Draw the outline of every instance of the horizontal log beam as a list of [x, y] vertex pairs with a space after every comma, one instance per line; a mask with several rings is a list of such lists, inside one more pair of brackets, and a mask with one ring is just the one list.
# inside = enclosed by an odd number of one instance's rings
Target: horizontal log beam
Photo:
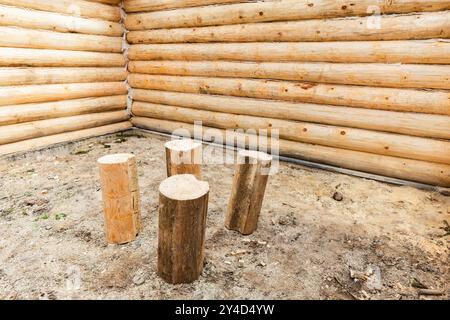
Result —
[[107, 82], [124, 81], [127, 77], [127, 71], [123, 68], [0, 68], [0, 86], [11, 86], [22, 85], [45, 84], [76, 83], [103, 82]]
[[136, 73], [190, 76], [223, 77], [231, 77], [288, 80], [322, 83], [361, 85], [403, 88], [413, 88], [450, 89], [450, 66], [427, 65], [375, 64], [346, 64], [324, 63], [289, 63], [263, 62], [259, 63], [241, 62], [182, 61], [130, 61], [129, 66], [129, 71]]
[[140, 101], [217, 112], [255, 116], [280, 119], [301, 121], [381, 131], [417, 136], [445, 139], [450, 139], [450, 116], [446, 116], [386, 111], [322, 105], [316, 104], [294, 103], [256, 99], [206, 95], [150, 90], [133, 90], [133, 100]]
[[367, 16], [375, 14], [386, 14], [431, 11], [442, 11], [450, 9], [450, 4], [447, 0], [431, 1], [403, 0], [392, 2], [383, 2], [376, 0], [361, 0], [357, 1], [345, 0], [326, 0], [314, 1], [313, 6], [309, 0], [284, 0], [278, 1], [243, 3], [172, 10], [146, 13], [131, 14], [126, 17], [125, 25], [128, 30], [136, 30], [191, 27], [213, 26], [263, 22], [320, 19], [354, 16]]
[[126, 94], [121, 96], [114, 96], [68, 100], [54, 102], [3, 106], [0, 107], [0, 126], [49, 119], [54, 118], [65, 117], [84, 114], [126, 109], [127, 105], [127, 98]]
[[104, 83], [78, 83], [64, 84], [42, 85], [19, 86], [7, 87], [2, 87], [0, 91], [0, 106], [5, 105], [10, 105], [30, 103], [44, 102], [92, 97], [119, 95], [126, 94], [128, 90], [124, 82], [106, 82]]
[[213, 60], [276, 62], [310, 62], [359, 63], [403, 63], [426, 64], [450, 64], [450, 42], [434, 40], [423, 41], [419, 40], [412, 41], [369, 41], [347, 42], [311, 42], [291, 43], [287, 42], [273, 43], [210, 43], [204, 44], [200, 43], [186, 44], [141, 44], [131, 45], [128, 52], [130, 60], [185, 60], [192, 61]]
[[222, 95], [268, 99], [345, 106], [393, 111], [416, 112], [422, 113], [450, 115], [450, 91], [440, 91], [368, 87], [320, 84], [315, 84], [300, 82], [276, 81], [234, 78], [190, 77], [135, 74], [129, 74], [128, 81], [132, 88], [150, 89], [168, 91]]
[[[450, 187], [450, 166], [447, 165], [394, 157], [317, 145], [298, 142], [281, 139], [279, 142], [279, 151], [281, 155], [355, 170], [407, 180], [446, 187]], [[176, 130], [177, 134], [182, 134], [190, 138], [194, 137], [193, 133], [194, 127], [192, 123], [187, 123], [140, 117], [133, 117], [132, 121], [135, 126], [146, 129], [171, 134]], [[223, 142], [236, 146], [235, 143], [238, 142], [237, 146], [241, 148], [247, 147], [245, 142], [252, 136], [245, 134], [239, 133], [231, 131], [218, 130], [224, 137]], [[209, 128], [204, 126], [201, 138], [208, 142], [208, 136], [219, 129]], [[265, 145], [260, 141], [259, 147], [263, 150], [270, 150], [270, 146]]]
[[192, 123], [200, 120], [204, 125], [224, 129], [231, 128], [252, 129], [257, 130], [262, 129], [270, 131], [278, 129], [280, 138], [290, 140], [352, 150], [392, 156], [439, 163], [450, 164], [450, 142], [425, 138], [371, 131], [367, 130], [317, 124], [243, 115], [237, 115], [164, 105], [139, 102], [133, 102], [132, 113], [137, 116]]
[[151, 1], [145, 0], [124, 0], [124, 7], [127, 12], [153, 11], [169, 9], [188, 7], [202, 6], [207, 5], [229, 3], [237, 3], [243, 0], [155, 0]]
[[190, 42], [194, 43], [213, 42], [292, 42], [309, 41], [313, 42], [328, 41], [356, 41], [379, 40], [413, 40], [439, 38], [450, 38], [450, 11], [424, 13], [409, 15], [388, 15], [379, 17], [379, 25], [373, 27], [370, 17], [321, 20], [311, 20], [246, 24], [188, 28], [158, 29], [143, 31], [131, 31], [126, 35], [130, 43], [181, 43]]
[[122, 37], [111, 37], [95, 35], [90, 35], [44, 31], [10, 27], [0, 27], [0, 47], [12, 47], [21, 48], [44, 49], [71, 50], [107, 52], [118, 53], [122, 52]]
[[66, 132], [79, 130], [111, 124], [128, 120], [130, 115], [125, 111], [116, 111], [112, 112], [108, 112], [59, 118], [37, 121], [0, 127], [0, 145], [7, 144], [30, 139]]
[[125, 58], [122, 54], [116, 53], [87, 52], [81, 51], [55, 50], [35, 49], [13, 48], [0, 48], [0, 67], [56, 67], [114, 67], [125, 66]]
[[61, 32], [89, 34], [109, 36], [122, 36], [124, 31], [122, 25], [118, 23], [108, 21], [70, 16], [50, 12], [29, 10], [27, 9], [4, 6], [0, 6], [0, 25], [5, 26], [13, 26], [34, 29], [41, 29]]
[[0, 0], [0, 4], [8, 5], [16, 7], [39, 10], [42, 11], [53, 12], [65, 14], [82, 17], [95, 18], [116, 22], [120, 21], [121, 17], [119, 8], [108, 5], [81, 0], [57, 0], [59, 1], [51, 0]]
[[126, 121], [103, 126], [92, 128], [69, 132], [37, 138], [4, 145], [0, 145], [0, 155], [8, 155], [23, 152], [28, 152], [45, 148], [54, 145], [68, 142], [72, 142], [92, 137], [96, 137], [130, 129], [132, 125], [130, 121]]

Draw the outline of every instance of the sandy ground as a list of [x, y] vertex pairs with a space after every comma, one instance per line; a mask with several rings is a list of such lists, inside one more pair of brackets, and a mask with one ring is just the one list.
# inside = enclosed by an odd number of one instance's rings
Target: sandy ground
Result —
[[[278, 174], [270, 177], [258, 229], [253, 235], [245, 237], [225, 229], [223, 223], [234, 167], [209, 164], [204, 169], [204, 176], [211, 188], [207, 227], [205, 268], [201, 278], [193, 284], [173, 286], [165, 283], [156, 274], [158, 185], [165, 177], [163, 144], [167, 138], [156, 135], [137, 136], [128, 132], [126, 138], [115, 135], [92, 139], [18, 157], [3, 159], [0, 163], [0, 299], [271, 299], [449, 299], [449, 239], [444, 221], [450, 221], [450, 197], [435, 192], [391, 185], [281, 162]], [[100, 190], [96, 159], [106, 153], [133, 152], [139, 157], [138, 167], [143, 204], [142, 208], [144, 228], [137, 241], [121, 246], [105, 244]], [[443, 296], [418, 296], [419, 286], [443, 290]], [[340, 202], [332, 198], [337, 191], [344, 197]], [[217, 147], [216, 153], [219, 158], [223, 151]]]

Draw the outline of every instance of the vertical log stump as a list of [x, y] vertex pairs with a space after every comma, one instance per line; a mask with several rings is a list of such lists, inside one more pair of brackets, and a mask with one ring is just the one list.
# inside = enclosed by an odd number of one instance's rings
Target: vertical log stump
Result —
[[209, 191], [209, 186], [207, 182], [197, 180], [194, 175], [175, 175], [164, 180], [161, 184], [159, 190], [160, 194], [159, 217], [158, 256], [158, 273], [161, 278], [168, 282], [173, 284], [182, 283], [190, 283], [198, 279], [203, 270], [205, 229]]
[[197, 179], [201, 179], [201, 152], [202, 144], [194, 141], [186, 139], [176, 140], [170, 141], [165, 144], [166, 156], [167, 175], [168, 177], [179, 174], [190, 174], [195, 175]]
[[105, 156], [99, 159], [98, 163], [100, 170], [101, 185], [102, 189], [106, 236], [108, 243], [117, 244], [122, 244], [135, 240], [141, 228], [140, 197], [135, 156], [131, 154], [114, 154]]
[[261, 209], [272, 160], [271, 156], [265, 153], [261, 152], [245, 150], [238, 151], [237, 161], [231, 194], [228, 205], [225, 223], [226, 228], [237, 231], [245, 235], [251, 234], [256, 230], [259, 216]]

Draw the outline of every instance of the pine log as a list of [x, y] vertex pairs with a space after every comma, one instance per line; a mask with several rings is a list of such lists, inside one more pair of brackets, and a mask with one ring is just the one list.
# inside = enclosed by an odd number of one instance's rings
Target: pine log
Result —
[[[416, 112], [423, 113], [450, 115], [450, 91], [440, 91], [404, 89], [318, 84], [299, 82], [289, 82], [232, 78], [217, 78], [170, 76], [134, 74], [130, 74], [128, 80], [132, 88], [153, 89], [157, 90], [208, 94], [258, 98], [322, 104], [335, 105], [394, 111]], [[140, 90], [133, 90], [135, 97], [143, 95]]]
[[127, 94], [127, 88], [124, 82], [105, 82], [103, 83], [78, 83], [62, 84], [40, 85], [1, 87], [0, 94], [0, 106], [8, 105], [43, 102], [94, 97]]
[[442, 11], [450, 9], [450, 4], [447, 0], [429, 1], [403, 0], [392, 2], [381, 2], [377, 0], [361, 0], [357, 1], [345, 0], [325, 0], [315, 1], [312, 6], [310, 0], [283, 0], [277, 1], [243, 3], [182, 9], [133, 14], [127, 16], [125, 25], [128, 30], [137, 30], [171, 28], [212, 26], [277, 21], [286, 21], [316, 19], [324, 19], [337, 17], [358, 16], [366, 16], [378, 14], [407, 13], [429, 11]]
[[107, 52], [118, 53], [122, 52], [122, 37], [111, 37], [96, 35], [77, 34], [35, 30], [11, 27], [0, 27], [0, 33], [3, 37], [0, 37], [0, 46], [3, 47], [29, 48], [34, 49], [47, 49], [66, 50]]
[[319, 20], [311, 20], [280, 22], [274, 22], [191, 28], [158, 29], [143, 31], [132, 31], [126, 35], [130, 43], [178, 43], [191, 42], [195, 43], [210, 42], [271, 42], [284, 41], [288, 42], [309, 41], [356, 41], [379, 40], [411, 40], [439, 38], [450, 38], [450, 11], [424, 13], [398, 16], [394, 15], [380, 16], [380, 27], [370, 25], [372, 17]]
[[256, 78], [267, 79], [288, 80], [321, 83], [364, 85], [386, 87], [411, 88], [450, 89], [450, 66], [439, 65], [367, 64], [306, 63], [246, 62], [202, 61], [130, 61], [129, 66], [129, 71], [138, 73], [191, 76], [224, 77]]
[[116, 22], [120, 21], [121, 17], [119, 8], [103, 4], [80, 0], [57, 0], [59, 1], [51, 0], [0, 0], [0, 4], [8, 5], [16, 7], [32, 9], [43, 11], [53, 12], [65, 14], [82, 17], [95, 18]]
[[0, 155], [7, 155], [32, 151], [63, 143], [72, 142], [92, 137], [96, 137], [130, 129], [132, 126], [131, 122], [127, 121], [108, 125], [75, 131], [69, 132], [37, 138], [4, 145], [0, 145]]
[[185, 283], [190, 283], [198, 279], [201, 274], [203, 269], [206, 220], [208, 204], [209, 186], [207, 182], [198, 180], [192, 175], [175, 175], [164, 180], [159, 187], [159, 223], [158, 246], [158, 273], [160, 277], [172, 284]]
[[98, 159], [98, 164], [100, 171], [100, 177], [103, 200], [106, 238], [108, 243], [115, 244], [123, 244], [135, 240], [141, 229], [141, 205], [138, 180], [136, 160], [135, 156], [131, 154], [111, 154]]
[[89, 34], [109, 36], [121, 36], [124, 32], [122, 25], [118, 23], [108, 21], [69, 16], [50, 12], [29, 10], [21, 8], [17, 8], [5, 6], [0, 6], [0, 25], [21, 27], [31, 29], [41, 29], [61, 32]]
[[230, 198], [228, 203], [227, 212], [225, 223], [226, 228], [237, 231], [244, 235], [252, 234], [256, 230], [265, 192], [266, 186], [268, 180], [272, 157], [264, 153], [250, 150], [242, 150], [238, 152], [237, 160]]
[[[441, 164], [375, 154], [317, 145], [280, 139], [279, 142], [279, 149], [280, 155], [321, 163], [354, 170], [423, 183], [433, 185], [437, 185], [445, 187], [450, 187], [450, 165]], [[192, 123], [187, 123], [140, 117], [133, 117], [132, 121], [135, 126], [146, 129], [170, 134], [176, 130], [178, 134], [182, 134], [188, 138], [192, 138], [194, 131], [194, 127]], [[246, 148], [245, 142], [249, 135], [236, 132], [232, 130], [221, 130], [222, 134], [226, 137], [222, 139], [223, 143], [231, 143], [231, 146], [236, 146], [235, 141], [245, 143], [236, 145], [241, 148]], [[203, 126], [203, 137], [208, 136], [208, 132], [216, 132], [218, 129]], [[270, 147], [264, 146], [260, 141], [259, 147], [270, 151]], [[205, 137], [204, 141], [209, 141]]]
[[114, 96], [94, 98], [89, 98], [70, 100], [66, 100], [54, 102], [4, 106], [0, 107], [0, 126], [41, 120], [93, 113], [120, 110], [125, 110], [127, 106], [127, 95], [122, 95], [120, 96]]
[[128, 120], [129, 117], [126, 111], [115, 111], [113, 112], [108, 112], [59, 118], [37, 121], [0, 127], [0, 145], [13, 143], [19, 141], [57, 134], [65, 132], [79, 130], [111, 124]]
[[200, 6], [215, 4], [232, 3], [237, 3], [243, 0], [155, 0], [151, 1], [145, 0], [124, 0], [124, 7], [127, 12], [153, 11], [169, 9]]
[[132, 110], [133, 114], [140, 116], [191, 123], [195, 121], [202, 121], [203, 125], [222, 129], [233, 128], [260, 130], [266, 130], [270, 133], [274, 130], [278, 130], [279, 136], [283, 139], [366, 152], [432, 162], [450, 164], [450, 142], [425, 138], [371, 131], [367, 130], [310, 123], [242, 115], [238, 115], [185, 108], [140, 102], [134, 102]]
[[125, 66], [125, 58], [122, 54], [116, 53], [85, 52], [81, 51], [53, 50], [14, 48], [0, 48], [0, 66], [15, 67], [13, 66], [50, 67], [112, 67]]
[[165, 144], [166, 159], [167, 177], [179, 174], [193, 174], [197, 179], [202, 180], [201, 176], [202, 144], [191, 140], [183, 139], [181, 140], [174, 140], [170, 141]]
[[[409, 40], [405, 41], [369, 41], [347, 42], [307, 42], [251, 43], [200, 43], [131, 45], [129, 49], [129, 60], [186, 60], [190, 61], [213, 60], [248, 61], [273, 62], [323, 62], [346, 63], [404, 63], [427, 64], [450, 64], [450, 42], [437, 40]], [[132, 33], [128, 34], [128, 40], [132, 43], [138, 43]]]
[[32, 85], [41, 84], [81, 83], [98, 82], [107, 82], [124, 81], [127, 77], [127, 71], [123, 68], [0, 68], [0, 86]]
[[365, 109], [301, 103], [293, 103], [256, 99], [183, 93], [149, 90], [133, 90], [133, 100], [158, 104], [177, 106], [209, 111], [235, 114], [301, 121], [382, 131], [418, 136], [445, 139], [450, 139], [450, 116], [397, 112]]

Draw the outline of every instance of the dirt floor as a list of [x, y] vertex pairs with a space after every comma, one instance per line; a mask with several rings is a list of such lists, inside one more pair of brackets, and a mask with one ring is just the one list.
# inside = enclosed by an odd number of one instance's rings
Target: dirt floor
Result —
[[[201, 278], [193, 284], [173, 286], [165, 283], [156, 274], [158, 185], [165, 177], [164, 152], [163, 144], [168, 139], [162, 136], [127, 132], [123, 135], [105, 136], [0, 161], [0, 299], [290, 299], [449, 299], [449, 246], [450, 197], [437, 192], [420, 190], [410, 187], [401, 187], [287, 163], [280, 163], [278, 175], [270, 176], [258, 229], [252, 236], [241, 236], [224, 228], [223, 222], [233, 174], [233, 166], [207, 165], [203, 171], [211, 189], [207, 225], [205, 269]], [[100, 188], [96, 160], [103, 154], [133, 151], [138, 157], [144, 230], [135, 242], [119, 246], [105, 244]], [[419, 287], [442, 290], [443, 296], [418, 296]], [[222, 155], [223, 149], [217, 148], [209, 160]]]

